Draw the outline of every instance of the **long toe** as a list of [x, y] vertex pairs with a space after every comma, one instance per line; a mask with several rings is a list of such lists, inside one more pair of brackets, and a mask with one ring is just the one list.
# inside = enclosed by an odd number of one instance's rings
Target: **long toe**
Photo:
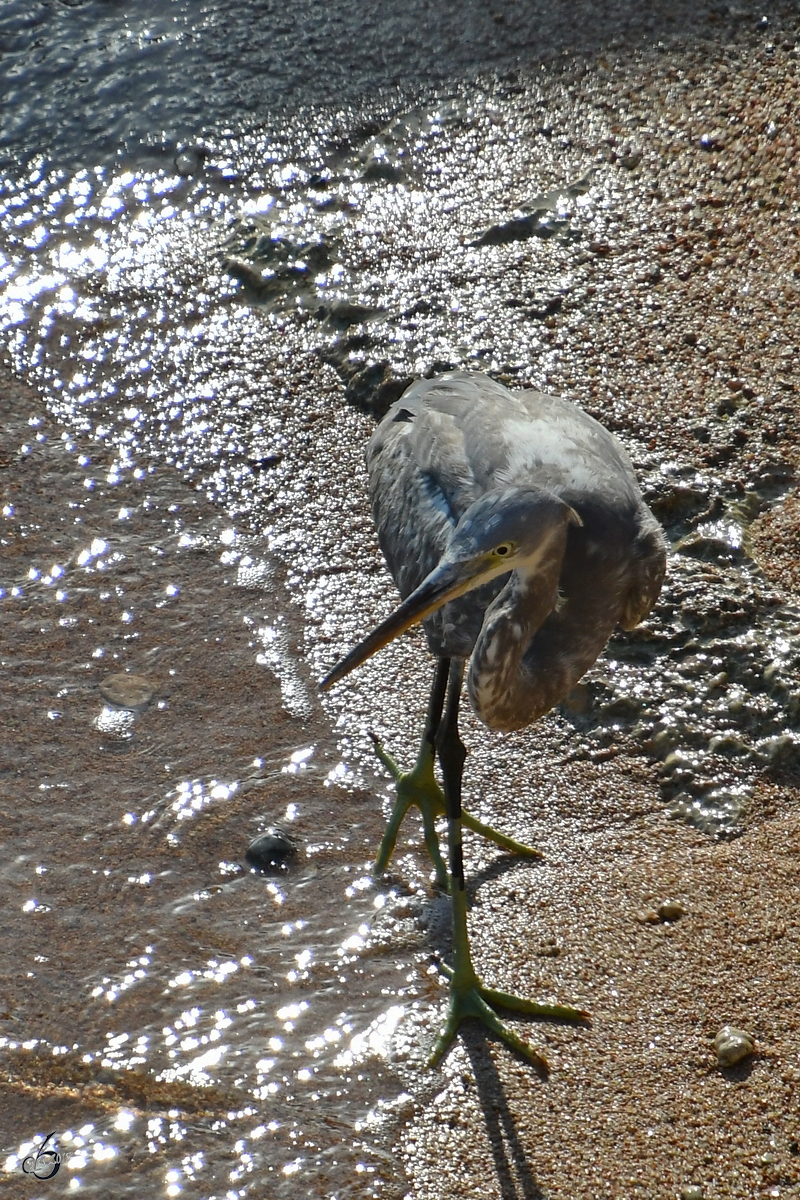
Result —
[[547, 1076], [549, 1068], [545, 1057], [500, 1019], [484, 995], [485, 989], [480, 985], [461, 990], [452, 987], [445, 1025], [437, 1040], [429, 1060], [431, 1067], [439, 1063], [453, 1041], [461, 1023], [468, 1018], [478, 1019], [490, 1031], [533, 1064], [542, 1075]]
[[497, 1015], [496, 1008], [505, 1008], [527, 1015], [559, 1020], [584, 1021], [588, 1019], [588, 1012], [572, 1006], [538, 1002], [487, 987], [478, 980], [465, 986], [456, 985], [453, 969], [443, 964], [441, 969], [450, 981], [450, 994], [447, 1016], [444, 1027], [436, 1042], [429, 1060], [430, 1066], [435, 1066], [443, 1057], [455, 1037], [461, 1022], [469, 1018], [477, 1019], [515, 1051], [530, 1061], [543, 1075], [547, 1075], [549, 1069], [545, 1056], [523, 1039]]
[[508, 853], [519, 856], [540, 859], [544, 859], [545, 855], [539, 850], [519, 841], [480, 821], [467, 811], [462, 809], [461, 819], [464, 826], [492, 841]]

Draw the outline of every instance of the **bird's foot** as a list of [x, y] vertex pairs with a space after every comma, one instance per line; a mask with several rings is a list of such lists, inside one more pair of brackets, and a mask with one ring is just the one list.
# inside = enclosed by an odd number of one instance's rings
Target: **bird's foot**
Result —
[[514, 855], [539, 859], [544, 859], [545, 855], [539, 850], [506, 835], [479, 820], [462, 808], [461, 820], [464, 826], [494, 842], [502, 849]]
[[448, 875], [441, 853], [434, 821], [445, 813], [444, 795], [433, 773], [433, 752], [428, 743], [423, 742], [416, 764], [410, 772], [404, 773], [396, 762], [383, 748], [379, 739], [371, 733], [376, 755], [389, 772], [396, 784], [396, 799], [375, 861], [374, 874], [378, 877], [385, 872], [395, 847], [400, 826], [409, 808], [415, 806], [421, 811], [425, 843], [435, 871], [437, 886], [444, 890], [448, 888]]
[[[400, 826], [409, 808], [417, 807], [422, 815], [425, 843], [435, 871], [437, 886], [444, 890], [448, 889], [448, 878], [435, 828], [435, 820], [445, 814], [445, 801], [443, 792], [434, 775], [433, 766], [433, 750], [424, 740], [415, 765], [410, 772], [403, 772], [397, 763], [385, 750], [375, 734], [370, 733], [376, 755], [395, 781], [396, 787], [396, 799], [377, 855], [374, 872], [377, 877], [385, 872], [394, 850]], [[492, 841], [508, 853], [525, 857], [543, 859], [542, 852], [504, 834], [462, 810], [462, 822], [466, 827]]]
[[571, 1006], [536, 1002], [484, 986], [472, 969], [466, 973], [466, 978], [458, 982], [452, 968], [441, 963], [441, 969], [450, 981], [450, 996], [448, 1013], [444, 1028], [438, 1038], [429, 1060], [429, 1066], [438, 1065], [455, 1036], [462, 1021], [468, 1018], [476, 1018], [518, 1053], [528, 1059], [543, 1075], [547, 1075], [549, 1068], [545, 1057], [520, 1037], [498, 1017], [495, 1008], [502, 1008], [528, 1015], [564, 1020], [581, 1021], [588, 1019], [589, 1013]]

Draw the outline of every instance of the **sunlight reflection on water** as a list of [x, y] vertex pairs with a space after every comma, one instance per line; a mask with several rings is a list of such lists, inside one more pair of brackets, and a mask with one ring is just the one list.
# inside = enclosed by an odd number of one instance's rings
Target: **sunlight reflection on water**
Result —
[[[174, 665], [163, 673], [170, 695], [148, 719], [163, 718], [146, 788], [112, 817], [131, 842], [122, 866], [76, 840], [76, 868], [110, 880], [102, 922], [117, 922], [125, 958], [114, 971], [101, 961], [82, 987], [102, 1034], [85, 1041], [0, 1038], [2, 1046], [105, 1105], [102, 1117], [60, 1134], [70, 1188], [102, 1196], [115, 1161], [146, 1153], [154, 1181], [168, 1195], [321, 1195], [379, 1195], [381, 1157], [366, 1135], [414, 1073], [403, 1024], [420, 1026], [438, 995], [427, 976], [428, 949], [416, 923], [428, 871], [406, 857], [399, 868], [418, 907], [372, 891], [359, 787], [376, 790], [368, 730], [391, 734], [405, 756], [412, 753], [425, 684], [410, 665], [423, 646], [411, 640], [367, 666], [346, 696], [317, 701], [314, 680], [392, 599], [366, 511], [362, 448], [372, 422], [340, 397], [374, 361], [387, 361], [395, 378], [454, 365], [481, 367], [523, 382], [533, 361], [544, 380], [559, 356], [548, 339], [541, 298], [570, 296], [577, 331], [584, 305], [601, 306], [559, 257], [572, 238], [606, 238], [631, 196], [609, 169], [583, 191], [544, 187], [544, 222], [524, 227], [543, 244], [532, 284], [518, 249], [506, 242], [508, 218], [525, 223], [533, 168], [545, 184], [574, 172], [519, 103], [500, 103], [479, 90], [389, 120], [383, 132], [333, 152], [340, 128], [295, 129], [293, 146], [257, 133], [210, 142], [201, 174], [106, 168], [33, 173], [2, 192], [0, 329], [17, 369], [40, 386], [81, 471], [82, 500], [71, 498], [65, 518], [88, 521], [73, 554], [51, 552], [5, 590], [16, 604], [51, 595], [74, 622], [85, 618], [81, 589], [96, 585], [122, 633], [91, 634], [88, 660], [124, 656], [152, 607], [173, 605], [147, 651], [160, 651], [195, 612], [192, 640], [210, 639], [209, 657], [235, 654], [231, 623], [219, 634], [202, 589], [177, 582], [180, 556], [207, 553], [235, 579], [225, 601], [244, 637], [241, 668], [260, 667], [251, 704], [268, 675], [277, 679], [284, 707], [297, 726], [292, 750], [267, 747], [244, 769], [231, 719], [226, 757], [181, 775], [171, 770], [182, 697]], [[563, 732], [570, 754], [601, 754], [630, 728], [663, 759], [675, 812], [716, 829], [736, 821], [747, 798], [747, 784], [723, 779], [717, 749], [763, 758], [791, 751], [789, 687], [762, 686], [763, 662], [791, 677], [795, 627], [787, 616], [752, 614], [757, 636], [733, 640], [712, 629], [692, 664], [668, 657], [710, 586], [702, 564], [742, 549], [741, 526], [727, 517], [698, 526], [696, 540], [675, 555], [674, 627], [646, 652], [617, 644], [589, 680], [587, 707]], [[278, 810], [307, 833], [300, 866], [272, 880], [241, 869], [219, 829], [258, 786], [265, 794], [253, 821]], [[166, 464], [213, 498], [225, 515], [213, 536], [165, 504], [160, 535], [129, 532], [137, 519], [158, 508], [157, 473]], [[133, 749], [141, 723], [131, 710], [105, 705], [94, 719], [97, 733]], [[136, 489], [113, 508], [123, 525], [91, 530], [87, 504], [110, 489]], [[530, 777], [519, 738], [506, 751], [519, 776], [516, 801], [533, 812], [543, 790]], [[480, 796], [497, 798], [497, 763], [485, 752], [471, 759], [472, 784]], [[524, 324], [485, 266], [531, 290]], [[44, 877], [19, 905], [32, 923], [51, 915]], [[743, 666], [743, 686], [709, 688], [726, 658]], [[158, 598], [129, 599], [138, 574], [158, 580]], [[191, 871], [204, 837], [212, 844], [214, 871]], [[681, 463], [650, 464], [652, 475], [680, 478]], [[765, 731], [760, 743], [745, 734], [748, 709]], [[12, 1172], [34, 1144], [26, 1139], [6, 1161]], [[492, 144], [500, 121], [504, 138], [482, 164], [477, 149]], [[69, 914], [78, 937], [94, 909]], [[30, 459], [39, 444], [30, 430], [18, 453]], [[729, 568], [748, 585], [750, 567], [736, 559]], [[83, 453], [90, 435], [105, 448], [102, 456]], [[606, 118], [586, 116], [600, 142]], [[496, 243], [476, 248], [489, 229]]]

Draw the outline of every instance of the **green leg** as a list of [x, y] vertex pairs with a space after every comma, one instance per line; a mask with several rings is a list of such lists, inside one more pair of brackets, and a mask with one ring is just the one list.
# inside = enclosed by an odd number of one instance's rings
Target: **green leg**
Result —
[[[377, 756], [396, 783], [396, 799], [375, 863], [374, 872], [377, 877], [385, 872], [395, 848], [400, 826], [409, 808], [418, 807], [422, 815], [425, 843], [435, 870], [437, 886], [447, 889], [447, 872], [441, 854], [434, 821], [446, 812], [444, 794], [434, 775], [435, 742], [443, 708], [449, 665], [448, 660], [439, 660], [430, 696], [426, 725], [416, 763], [410, 772], [404, 773], [396, 762], [383, 748], [376, 736], [372, 735]], [[541, 852], [501, 833], [463, 811], [463, 825], [493, 841], [509, 853], [528, 857], [543, 858]]]
[[378, 877], [385, 872], [394, 849], [400, 826], [409, 808], [416, 805], [421, 811], [426, 846], [435, 870], [437, 886], [447, 888], [447, 873], [441, 854], [434, 821], [445, 812], [444, 796], [434, 774], [435, 741], [446, 693], [449, 661], [438, 660], [431, 689], [425, 727], [416, 764], [410, 772], [404, 774], [392, 757], [384, 751], [378, 739], [372, 734], [377, 756], [395, 780], [396, 788], [396, 800], [375, 862], [374, 873]]
[[518, 841], [504, 834], [479, 820], [462, 808], [462, 822], [465, 827], [493, 841], [500, 847], [511, 854], [539, 859], [544, 859], [545, 855], [539, 850]]
[[468, 939], [466, 898], [461, 833], [461, 780], [466, 752], [458, 734], [457, 722], [463, 667], [462, 662], [454, 662], [451, 669], [450, 684], [445, 715], [439, 735], [439, 755], [444, 777], [447, 808], [452, 903], [453, 907], [453, 968], [444, 968], [450, 980], [450, 1002], [445, 1026], [437, 1040], [430, 1058], [430, 1065], [436, 1065], [446, 1052], [462, 1021], [470, 1017], [479, 1019], [493, 1032], [545, 1074], [548, 1068], [545, 1058], [500, 1020], [494, 1008], [501, 1007], [530, 1015], [573, 1020], [586, 1019], [585, 1011], [568, 1006], [541, 1004], [489, 988], [482, 984], [473, 966]]
[[425, 841], [436, 875], [437, 886], [447, 888], [447, 872], [441, 854], [435, 824], [436, 818], [444, 814], [444, 796], [434, 776], [434, 749], [430, 742], [423, 738], [416, 764], [410, 772], [402, 773], [396, 762], [384, 751], [377, 739], [373, 737], [377, 756], [393, 777], [396, 784], [396, 800], [385, 832], [380, 845], [373, 873], [378, 877], [385, 872], [395, 847], [400, 826], [409, 808], [415, 806], [421, 810]]

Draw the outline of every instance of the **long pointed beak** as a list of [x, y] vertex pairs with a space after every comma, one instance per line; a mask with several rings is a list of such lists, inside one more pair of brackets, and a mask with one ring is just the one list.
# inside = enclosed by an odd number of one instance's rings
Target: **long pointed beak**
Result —
[[481, 582], [482, 564], [462, 563], [445, 563], [434, 569], [411, 595], [388, 617], [373, 630], [342, 659], [337, 664], [319, 684], [320, 690], [325, 691], [413, 625], [420, 622], [449, 601], [472, 589]]

